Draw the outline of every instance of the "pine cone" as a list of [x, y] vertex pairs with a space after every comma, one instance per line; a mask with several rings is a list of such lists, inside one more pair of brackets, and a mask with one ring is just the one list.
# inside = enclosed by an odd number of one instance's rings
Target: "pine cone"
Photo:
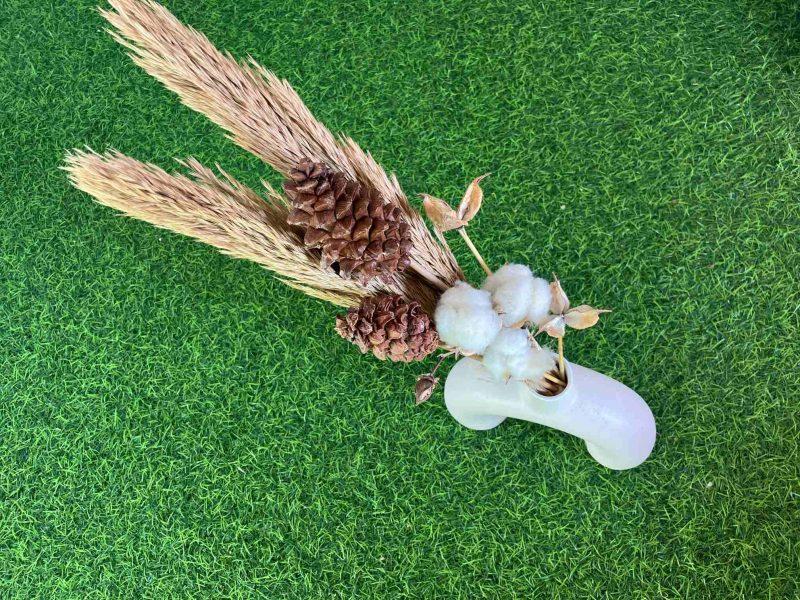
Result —
[[435, 351], [439, 344], [439, 337], [430, 318], [423, 310], [417, 301], [409, 302], [398, 294], [382, 294], [363, 299], [359, 307], [350, 309], [347, 314], [338, 316], [336, 320], [336, 331], [344, 338], [356, 344], [365, 353], [371, 350], [378, 359], [402, 362], [409, 362], [421, 360]]
[[290, 173], [291, 179], [285, 180], [284, 189], [293, 206], [287, 221], [304, 229], [304, 243], [311, 248], [321, 248], [323, 264], [334, 268], [343, 277], [365, 283], [377, 276], [387, 281], [394, 272], [404, 270], [410, 262], [409, 252], [412, 246], [409, 225], [403, 221], [400, 207], [383, 200], [374, 190], [346, 178], [344, 174], [332, 170], [324, 164], [304, 159]]

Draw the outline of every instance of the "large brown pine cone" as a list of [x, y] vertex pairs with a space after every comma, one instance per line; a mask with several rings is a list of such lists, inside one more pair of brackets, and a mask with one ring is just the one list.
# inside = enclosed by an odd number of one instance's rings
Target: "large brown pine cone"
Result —
[[321, 248], [323, 264], [332, 266], [346, 279], [352, 278], [365, 283], [377, 276], [387, 281], [394, 272], [404, 270], [410, 262], [409, 253], [412, 246], [409, 225], [404, 221], [399, 207], [383, 200], [374, 190], [346, 178], [344, 174], [332, 170], [324, 164], [304, 159], [291, 172], [283, 187], [293, 206], [287, 221], [304, 229], [304, 243], [310, 248]]
[[439, 337], [430, 318], [416, 301], [409, 302], [399, 295], [393, 294], [383, 294], [365, 298], [357, 308], [351, 308], [346, 315], [339, 315], [336, 320], [336, 331], [344, 338], [356, 344], [365, 353], [371, 350], [378, 359], [405, 362], [422, 360], [436, 350], [439, 344]]

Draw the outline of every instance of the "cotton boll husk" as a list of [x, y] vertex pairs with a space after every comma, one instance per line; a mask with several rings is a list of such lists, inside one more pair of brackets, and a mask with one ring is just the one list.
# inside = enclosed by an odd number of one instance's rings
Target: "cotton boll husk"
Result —
[[537, 382], [541, 380], [546, 373], [554, 369], [556, 365], [556, 354], [548, 348], [543, 347], [538, 349], [531, 349], [531, 351], [527, 356], [522, 378], [532, 382]]
[[526, 330], [520, 329], [503, 329], [486, 349], [483, 355], [483, 364], [497, 380], [504, 380], [511, 378], [520, 379], [524, 377], [528, 362], [528, 354], [532, 351]]
[[548, 315], [552, 297], [549, 283], [544, 278], [534, 278], [532, 284], [532, 289], [530, 306], [527, 315], [528, 320], [533, 323], [539, 325]]
[[501, 315], [504, 326], [508, 327], [519, 323], [527, 319], [531, 310], [535, 292], [534, 283], [535, 279], [530, 269], [526, 266], [518, 264], [506, 264], [494, 273], [488, 276], [482, 287], [491, 293], [494, 306]]
[[500, 317], [492, 308], [491, 294], [487, 291], [475, 289], [465, 282], [460, 282], [443, 293], [435, 309], [434, 318], [437, 330], [442, 341], [468, 354], [482, 354], [497, 335], [503, 325]]

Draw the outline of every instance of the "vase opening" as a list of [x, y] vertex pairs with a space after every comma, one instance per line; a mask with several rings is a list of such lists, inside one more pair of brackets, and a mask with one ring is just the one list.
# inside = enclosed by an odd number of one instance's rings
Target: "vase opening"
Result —
[[545, 375], [535, 390], [538, 395], [554, 400], [565, 392], [569, 385], [569, 369], [565, 368], [562, 373], [557, 366]]

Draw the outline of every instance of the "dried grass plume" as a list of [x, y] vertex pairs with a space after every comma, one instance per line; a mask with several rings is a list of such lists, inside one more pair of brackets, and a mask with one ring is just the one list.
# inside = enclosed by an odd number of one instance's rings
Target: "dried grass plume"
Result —
[[284, 198], [274, 190], [269, 189], [269, 200], [265, 200], [255, 192], [220, 170], [221, 178], [192, 158], [182, 163], [190, 170], [190, 177], [168, 173], [154, 165], [140, 162], [115, 151], [99, 154], [92, 151], [74, 150], [67, 155], [64, 167], [75, 187], [93, 196], [98, 202], [156, 226], [183, 234], [215, 247], [233, 257], [251, 260], [272, 271], [285, 283], [310, 295], [343, 306], [355, 306], [364, 297], [383, 291], [408, 293], [402, 284], [365, 286], [340, 278], [331, 268], [323, 268], [317, 255], [304, 248], [297, 232], [286, 224], [287, 207]]
[[110, 0], [111, 10], [100, 11], [112, 26], [111, 36], [128, 49], [133, 60], [147, 72], [177, 94], [186, 105], [204, 114], [227, 131], [236, 143], [259, 157], [285, 175], [303, 158], [324, 162], [365, 185], [373, 186], [384, 198], [401, 206], [410, 224], [415, 247], [410, 268], [431, 285], [442, 292], [463, 275], [449, 249], [435, 242], [419, 214], [409, 203], [394, 176], [390, 177], [374, 159], [349, 138], [336, 139], [311, 113], [291, 86], [250, 58], [247, 62], [239, 62], [229, 55], [218, 50], [202, 33], [184, 25], [165, 8], [150, 0]]

